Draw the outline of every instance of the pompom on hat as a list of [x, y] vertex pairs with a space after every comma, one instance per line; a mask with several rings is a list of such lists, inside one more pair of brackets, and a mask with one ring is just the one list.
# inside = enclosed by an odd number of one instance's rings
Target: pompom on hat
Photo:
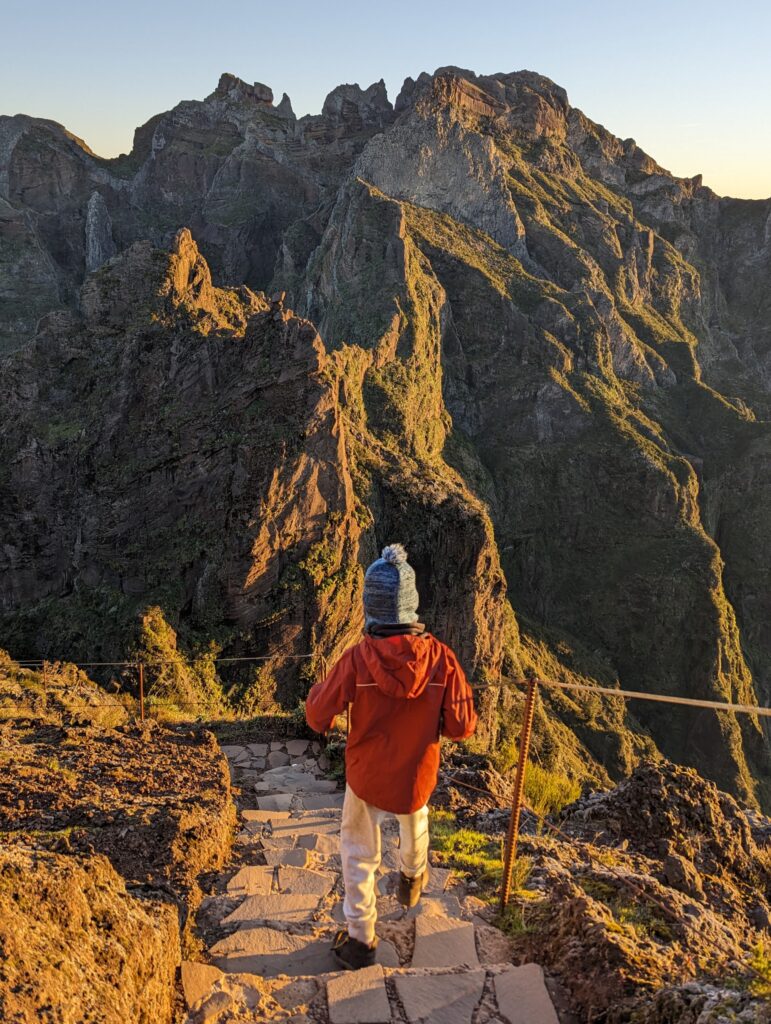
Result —
[[417, 622], [419, 598], [414, 571], [407, 561], [407, 552], [402, 544], [394, 543], [383, 548], [380, 558], [373, 562], [366, 571], [364, 585], [365, 628], [369, 629], [376, 626], [396, 624], [411, 624]]

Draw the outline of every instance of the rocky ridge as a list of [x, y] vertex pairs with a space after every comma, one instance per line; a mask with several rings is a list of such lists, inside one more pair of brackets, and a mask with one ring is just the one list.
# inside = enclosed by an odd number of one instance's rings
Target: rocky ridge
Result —
[[[6, 346], [17, 348], [0, 366], [6, 404], [0, 477], [4, 627], [15, 651], [94, 656], [143, 639], [136, 613], [158, 607], [193, 658], [208, 648], [282, 652], [260, 678], [235, 678], [236, 692], [271, 692], [290, 704], [304, 689], [286, 654], [334, 655], [357, 635], [360, 566], [397, 533], [408, 546], [424, 585], [426, 618], [481, 681], [534, 669], [550, 676], [749, 703], [766, 700], [771, 654], [767, 636], [768, 330], [762, 283], [768, 268], [768, 203], [721, 199], [695, 179], [675, 179], [629, 140], [619, 141], [570, 105], [564, 89], [530, 71], [488, 77], [444, 67], [408, 81], [392, 108], [381, 85], [335, 89], [319, 116], [296, 119], [287, 99], [275, 106], [269, 89], [227, 76], [204, 102], [186, 101], [138, 129], [131, 155], [106, 162], [54, 123], [22, 116], [0, 119], [0, 273]], [[598, 780], [623, 773], [656, 747], [750, 800], [767, 801], [768, 753], [762, 726], [751, 718], [551, 697], [539, 734], [547, 764]], [[506, 742], [516, 723], [516, 703], [494, 690], [483, 699], [484, 740]]]

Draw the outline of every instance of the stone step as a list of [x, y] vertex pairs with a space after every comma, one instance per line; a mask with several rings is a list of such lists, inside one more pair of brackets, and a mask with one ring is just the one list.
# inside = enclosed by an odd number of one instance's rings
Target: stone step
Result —
[[333, 889], [338, 877], [333, 873], [289, 866], [281, 866], [278, 870], [278, 887], [281, 892], [296, 894], [312, 894], [321, 898], [326, 896]]
[[[252, 954], [240, 951], [218, 955], [220, 967], [184, 961], [181, 968], [182, 987], [188, 1008], [195, 1012], [190, 1022], [213, 1019], [226, 1008], [240, 1020], [244, 1011], [254, 1011], [262, 1001], [269, 1003], [271, 996], [288, 1009], [313, 1003], [322, 1011], [327, 1008], [330, 1024], [380, 1024], [403, 1019], [396, 1006], [390, 1006], [385, 979], [391, 979], [410, 1024], [469, 1024], [482, 997], [486, 975], [492, 979], [485, 1001], [485, 1021], [509, 1024], [559, 1024], [540, 966], [532, 963], [517, 967], [507, 964], [492, 965], [489, 969], [459, 972], [446, 969], [411, 969], [379, 965], [356, 972], [342, 972], [329, 951], [331, 936], [295, 936], [265, 928], [272, 935], [251, 941]], [[287, 963], [313, 969], [302, 974], [281, 970]], [[260, 966], [265, 972], [219, 969], [223, 964], [227, 967]], [[327, 1005], [321, 1006], [317, 1000], [325, 992]]]
[[302, 795], [313, 794], [330, 794], [338, 791], [338, 787], [335, 781], [317, 778], [311, 773], [302, 772], [302, 778], [300, 775], [268, 777], [267, 773], [263, 773], [259, 780], [253, 786], [255, 793], [267, 795], [282, 792], [290, 792]]
[[328, 794], [300, 794], [299, 797], [303, 809], [310, 810], [333, 809], [342, 808], [344, 800], [344, 794], [330, 793]]
[[340, 852], [340, 843], [339, 834], [330, 833], [324, 834], [315, 833], [311, 832], [298, 838], [298, 846], [312, 851], [318, 855], [324, 857], [339, 856]]
[[530, 963], [518, 967], [510, 966], [502, 972], [494, 976], [493, 985], [500, 1015], [509, 1024], [532, 1024], [536, 1021], [540, 1024], [559, 1024], [559, 1020], [545, 984], [543, 970], [538, 964]]
[[415, 942], [411, 966], [416, 967], [460, 967], [479, 968], [479, 963], [474, 934], [474, 927], [471, 922], [453, 921], [440, 914], [422, 914], [415, 919]]
[[[394, 978], [396, 990], [410, 1024], [471, 1024], [473, 1014], [482, 997], [486, 976], [485, 970], [478, 969], [460, 973], [440, 975], [414, 974], [403, 974]], [[532, 1018], [527, 1024], [542, 1024], [538, 1018]]]
[[247, 865], [239, 869], [236, 873], [228, 882], [226, 887], [228, 894], [236, 896], [241, 895], [247, 896], [258, 895], [267, 895], [272, 891], [274, 880], [274, 871], [273, 867]]
[[329, 979], [326, 986], [329, 1017], [331, 1024], [388, 1024], [391, 1020], [391, 1009], [386, 989], [383, 966], [377, 965], [352, 972], [346, 972], [334, 978]]
[[257, 797], [258, 809], [270, 812], [275, 811], [284, 811], [289, 812], [295, 798], [294, 793], [277, 793], [269, 795]]
[[276, 840], [286, 836], [293, 836], [297, 839], [312, 835], [331, 835], [338, 834], [340, 829], [340, 817], [334, 811], [320, 812], [301, 812], [297, 815], [290, 818], [274, 821], [270, 839]]
[[260, 833], [266, 829], [270, 830], [278, 823], [288, 820], [290, 816], [289, 810], [267, 809], [250, 809], [241, 811], [241, 818], [245, 829], [254, 834]]
[[308, 923], [318, 908], [320, 896], [310, 893], [274, 893], [249, 896], [240, 903], [238, 907], [222, 920], [223, 925], [238, 923], [245, 925], [264, 923]]
[[262, 852], [268, 866], [278, 866], [283, 865], [301, 868], [311, 866], [312, 862], [312, 855], [310, 851], [303, 848], [298, 847], [289, 849], [264, 849]]
[[[330, 951], [335, 933], [331, 930], [322, 932], [315, 930], [307, 934], [299, 934], [264, 926], [254, 926], [240, 929], [212, 946], [210, 952], [218, 968], [225, 972], [258, 974], [263, 977], [274, 977], [281, 975], [305, 976], [337, 972], [340, 968]], [[384, 966], [398, 966], [399, 961], [395, 948], [388, 942], [383, 940], [378, 945], [377, 962]]]

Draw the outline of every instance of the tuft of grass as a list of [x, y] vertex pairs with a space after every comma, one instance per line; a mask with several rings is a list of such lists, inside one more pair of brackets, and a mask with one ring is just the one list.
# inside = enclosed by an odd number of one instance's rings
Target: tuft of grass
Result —
[[762, 941], [753, 950], [748, 963], [755, 975], [749, 986], [751, 993], [756, 996], [771, 998], [771, 953]]
[[615, 886], [603, 880], [591, 877], [582, 879], [580, 884], [586, 893], [594, 899], [605, 904], [613, 916], [615, 926], [612, 930], [622, 931], [626, 928], [632, 930], [638, 938], [654, 940], [659, 943], [672, 943], [675, 939], [675, 935], [669, 923], [656, 912], [653, 906], [636, 900], [630, 900], [629, 895], [621, 891]]
[[[503, 873], [503, 850], [501, 841], [483, 833], [458, 826], [455, 814], [441, 810], [433, 810], [429, 822], [432, 847], [447, 865], [472, 876], [479, 885], [482, 897], [492, 897], [500, 887]], [[514, 862], [512, 877], [512, 891], [522, 889], [533, 865], [529, 858], [521, 857]]]
[[529, 765], [525, 780], [525, 796], [529, 806], [538, 817], [557, 814], [566, 806], [574, 802], [580, 796], [581, 788], [578, 782], [559, 772], [546, 769], [537, 764], [533, 763]]
[[77, 781], [77, 776], [75, 772], [68, 768], [62, 766], [56, 757], [49, 757], [41, 760], [40, 765], [48, 770], [61, 776], [69, 784], [74, 785]]
[[497, 914], [492, 923], [509, 937], [515, 939], [530, 933], [534, 930], [532, 925], [527, 921], [525, 904], [512, 902], [502, 911]]

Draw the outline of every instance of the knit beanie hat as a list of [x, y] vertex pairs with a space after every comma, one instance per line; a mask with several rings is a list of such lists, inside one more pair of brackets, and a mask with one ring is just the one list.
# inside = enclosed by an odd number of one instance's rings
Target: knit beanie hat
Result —
[[366, 571], [364, 585], [364, 604], [367, 630], [373, 626], [402, 623], [407, 624], [417, 622], [418, 617], [417, 612], [419, 597], [416, 587], [414, 571], [407, 561], [407, 552], [401, 544], [390, 544], [382, 550], [381, 558], [373, 562]]

